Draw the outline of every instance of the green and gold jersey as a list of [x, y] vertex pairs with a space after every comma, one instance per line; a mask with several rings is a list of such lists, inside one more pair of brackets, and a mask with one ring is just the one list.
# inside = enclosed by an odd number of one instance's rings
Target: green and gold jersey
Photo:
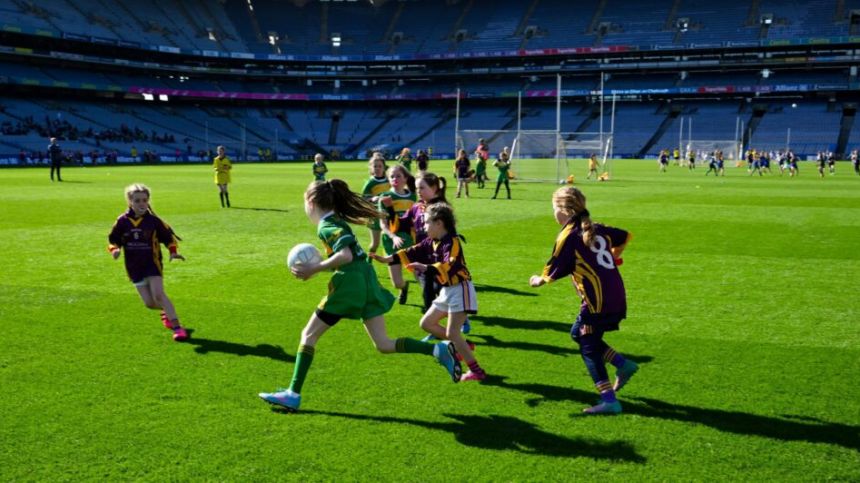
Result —
[[324, 217], [319, 222], [317, 230], [318, 236], [322, 241], [326, 252], [326, 256], [330, 257], [335, 253], [349, 246], [353, 256], [353, 261], [338, 268], [340, 270], [347, 269], [357, 263], [367, 263], [367, 258], [365, 253], [358, 243], [348, 223], [333, 214]]
[[[392, 233], [396, 233], [400, 232], [400, 219], [411, 207], [417, 200], [417, 195], [413, 192], [408, 192], [404, 194], [399, 194], [392, 190], [384, 192], [379, 195], [380, 199], [378, 203], [379, 210], [388, 214], [387, 220], [389, 229]], [[389, 212], [387, 207], [383, 204], [382, 197], [391, 197], [393, 213]]]
[[378, 178], [371, 176], [365, 183], [362, 190], [362, 196], [367, 199], [377, 196], [385, 192], [390, 191], [391, 187], [387, 177]]

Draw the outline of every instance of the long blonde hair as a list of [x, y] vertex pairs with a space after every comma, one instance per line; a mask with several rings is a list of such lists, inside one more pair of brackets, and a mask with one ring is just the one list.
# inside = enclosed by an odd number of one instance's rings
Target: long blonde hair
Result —
[[586, 207], [586, 199], [583, 193], [577, 188], [568, 186], [560, 188], [553, 193], [553, 202], [554, 206], [564, 213], [570, 216], [578, 219], [582, 233], [582, 239], [586, 246], [592, 247], [595, 236], [595, 229], [589, 213]]
[[135, 183], [130, 185], [125, 188], [125, 196], [128, 203], [130, 204], [134, 193], [142, 192], [146, 194], [147, 198], [151, 197], [150, 189], [145, 185], [141, 183]]

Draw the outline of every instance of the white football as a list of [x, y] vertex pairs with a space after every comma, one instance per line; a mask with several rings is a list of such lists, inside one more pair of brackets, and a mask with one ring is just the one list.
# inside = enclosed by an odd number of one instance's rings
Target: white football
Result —
[[297, 263], [310, 264], [322, 261], [322, 257], [319, 251], [314, 245], [307, 243], [300, 243], [292, 248], [289, 253], [287, 259], [287, 265], [290, 269]]

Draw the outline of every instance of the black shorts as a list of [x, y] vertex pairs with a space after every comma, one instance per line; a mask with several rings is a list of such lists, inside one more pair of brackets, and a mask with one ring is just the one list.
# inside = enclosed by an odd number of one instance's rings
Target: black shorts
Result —
[[606, 332], [619, 330], [620, 322], [626, 318], [626, 312], [609, 314], [592, 314], [583, 309], [578, 316], [571, 328], [570, 334], [573, 340], [579, 342], [579, 338], [583, 335], [592, 334], [601, 335]]

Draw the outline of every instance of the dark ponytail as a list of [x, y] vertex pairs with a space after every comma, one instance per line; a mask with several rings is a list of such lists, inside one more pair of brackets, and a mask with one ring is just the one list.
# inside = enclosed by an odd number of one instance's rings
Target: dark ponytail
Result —
[[460, 238], [464, 242], [466, 241], [464, 236], [458, 234], [456, 228], [456, 222], [452, 206], [443, 202], [438, 203], [434, 203], [428, 206], [425, 212], [425, 220], [430, 221], [442, 221], [446, 231], [452, 236]]
[[418, 175], [418, 180], [422, 180], [430, 187], [436, 189], [436, 196], [429, 202], [434, 203], [440, 202], [447, 203], [446, 195], [445, 193], [447, 186], [447, 182], [445, 178], [430, 172], [424, 172]]
[[330, 210], [348, 222], [355, 224], [366, 224], [375, 219], [385, 217], [378, 211], [374, 205], [367, 201], [360, 195], [351, 191], [347, 183], [339, 179], [334, 179], [329, 181], [315, 181], [310, 184], [305, 194], [306, 199], [312, 202], [322, 210]]

